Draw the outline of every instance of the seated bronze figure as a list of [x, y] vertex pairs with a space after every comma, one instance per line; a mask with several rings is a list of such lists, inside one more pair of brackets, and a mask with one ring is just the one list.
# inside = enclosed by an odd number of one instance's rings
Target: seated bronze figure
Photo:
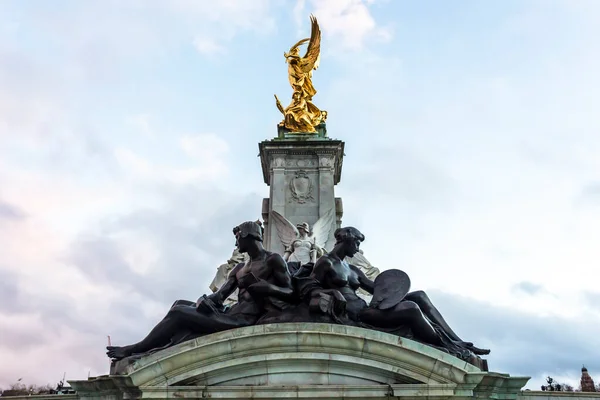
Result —
[[[332, 305], [331, 309], [345, 309], [345, 315], [351, 324], [412, 337], [417, 340], [443, 349], [463, 359], [472, 358], [476, 355], [488, 354], [490, 350], [477, 348], [472, 343], [464, 341], [453, 331], [423, 290], [407, 293], [410, 285], [408, 278], [403, 272], [396, 270], [388, 270], [379, 275], [375, 281], [369, 280], [360, 269], [345, 262], [345, 257], [351, 257], [359, 251], [360, 244], [366, 238], [358, 229], [351, 227], [336, 229], [334, 234], [336, 242], [332, 250], [318, 259], [309, 278], [304, 278], [300, 289], [304, 298], [314, 303], [321, 290], [337, 290], [343, 298], [344, 305]], [[375, 296], [369, 305], [355, 293], [360, 287]], [[329, 302], [340, 303], [339, 296], [333, 297], [329, 296]], [[378, 296], [377, 289], [383, 294]]]
[[[248, 254], [249, 260], [234, 267], [224, 285], [215, 293], [203, 296], [196, 302], [182, 300], [176, 301], [167, 314], [143, 340], [132, 345], [107, 347], [107, 355], [114, 360], [158, 350], [198, 336], [235, 328], [259, 324], [294, 322], [320, 322], [352, 325], [387, 332], [414, 339], [440, 349], [485, 369], [487, 364], [477, 356], [487, 354], [489, 350], [477, 348], [472, 343], [464, 341], [453, 331], [426, 294], [422, 291], [409, 292], [410, 280], [404, 272], [395, 269], [384, 271], [372, 282], [359, 268], [347, 263], [344, 259], [356, 255], [365, 236], [354, 227], [338, 228], [334, 233], [335, 243], [332, 250], [322, 256], [313, 264], [293, 265], [294, 277], [290, 274], [287, 264], [280, 255], [264, 250], [262, 243], [262, 228], [256, 222], [245, 222], [233, 229], [239, 251]], [[224, 307], [223, 302], [238, 288], [238, 302], [230, 307]], [[370, 305], [358, 296], [356, 291], [361, 288], [373, 295]]]
[[[125, 346], [107, 346], [107, 355], [114, 360], [167, 347], [187, 339], [201, 335], [255, 324], [261, 316], [279, 312], [287, 307], [294, 295], [290, 276], [286, 263], [280, 255], [266, 251], [262, 245], [262, 229], [256, 222], [245, 222], [233, 229], [236, 240], [236, 245], [241, 253], [248, 253], [250, 260], [246, 263], [238, 264], [231, 272], [225, 284], [216, 292], [207, 296], [203, 296], [195, 303], [183, 300], [176, 301], [167, 314], [144, 339], [137, 343]], [[223, 301], [239, 287], [238, 302], [223, 312]]]

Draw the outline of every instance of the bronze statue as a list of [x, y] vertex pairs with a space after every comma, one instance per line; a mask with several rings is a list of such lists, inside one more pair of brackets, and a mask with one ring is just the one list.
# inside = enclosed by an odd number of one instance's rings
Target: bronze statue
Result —
[[[393, 332], [403, 328], [410, 330], [411, 335], [417, 340], [444, 349], [461, 358], [468, 359], [478, 355], [488, 354], [489, 350], [476, 348], [472, 343], [463, 341], [450, 327], [426, 294], [422, 291], [407, 293], [410, 286], [408, 276], [401, 271], [389, 270], [379, 275], [375, 282], [371, 280], [358, 268], [344, 261], [346, 257], [352, 257], [359, 252], [360, 243], [364, 240], [364, 235], [354, 227], [338, 228], [334, 234], [336, 243], [332, 250], [317, 260], [310, 277], [319, 285], [311, 284], [310, 293], [303, 295], [313, 301], [320, 288], [328, 291], [337, 290], [343, 297], [345, 305], [332, 304], [331, 309], [344, 309], [348, 319], [347, 323], [354, 323], [368, 328]], [[355, 293], [360, 287], [375, 296], [369, 305]], [[328, 302], [341, 303], [339, 298], [328, 296]], [[385, 294], [379, 296], [378, 291]]]
[[[411, 279], [403, 272], [395, 269], [385, 271], [371, 281], [358, 266], [350, 264], [345, 260], [356, 258], [365, 235], [353, 227], [336, 229], [333, 236], [335, 241], [331, 251], [323, 255], [314, 263], [304, 264], [305, 272], [291, 277], [286, 261], [279, 255], [265, 250], [262, 244], [263, 228], [257, 222], [245, 222], [233, 229], [239, 253], [247, 253], [248, 260], [235, 266], [222, 286], [213, 294], [203, 296], [196, 302], [182, 300], [176, 301], [166, 315], [142, 341], [128, 346], [107, 346], [107, 355], [114, 360], [158, 350], [198, 336], [230, 329], [258, 324], [293, 322], [320, 322], [353, 325], [387, 332], [414, 339], [448, 352], [485, 370], [488, 365], [477, 356], [488, 354], [489, 350], [476, 348], [472, 343], [463, 341], [450, 327], [424, 291], [409, 292]], [[238, 288], [238, 302], [230, 307], [224, 307], [224, 301]], [[373, 296], [369, 304], [356, 293], [361, 288]]]
[[[245, 222], [233, 229], [239, 251], [248, 254], [249, 260], [245, 263], [237, 265], [231, 272], [225, 284], [216, 292], [207, 296], [203, 296], [195, 303], [188, 301], [177, 301], [168, 312], [164, 319], [155, 326], [145, 339], [129, 346], [107, 346], [107, 354], [111, 359], [118, 360], [136, 354], [145, 353], [152, 350], [168, 347], [191, 337], [255, 324], [260, 318], [270, 313], [276, 314], [286, 308], [294, 297], [291, 279], [286, 263], [280, 255], [266, 251], [262, 246], [263, 234], [262, 227], [255, 222]], [[234, 291], [239, 288], [238, 302], [223, 312], [223, 303]]]
[[[289, 81], [293, 89], [292, 100], [289, 106], [284, 109], [276, 94], [275, 97], [277, 107], [284, 116], [284, 120], [279, 124], [292, 132], [303, 133], [316, 133], [315, 127], [324, 122], [327, 117], [327, 112], [320, 110], [317, 106], [312, 103], [312, 98], [317, 92], [312, 83], [312, 71], [318, 68], [320, 60], [320, 52], [321, 32], [319, 26], [315, 17], [311, 15], [311, 38], [306, 38], [301, 40], [291, 47], [289, 53], [284, 53], [288, 67], [288, 73]], [[304, 44], [308, 42], [307, 50], [305, 56], [300, 58], [299, 47]]]
[[[472, 343], [463, 341], [451, 328], [423, 290], [410, 292], [410, 279], [404, 272], [394, 269], [381, 273], [360, 253], [360, 244], [366, 237], [354, 227], [337, 228], [335, 207], [321, 214], [311, 231], [308, 223], [293, 224], [275, 210], [270, 213], [269, 219], [285, 249], [284, 256], [267, 251], [263, 246], [263, 229], [260, 222], [244, 222], [233, 229], [239, 254], [234, 253], [228, 263], [221, 266], [211, 286], [214, 293], [201, 296], [196, 302], [181, 300], [175, 302], [165, 316], [144, 339], [137, 343], [125, 346], [107, 346], [107, 354], [113, 361], [158, 350], [198, 336], [251, 325], [290, 322], [319, 322], [352, 325], [387, 332], [414, 339], [446, 351], [483, 369], [487, 368], [485, 362], [477, 356], [488, 354], [489, 350], [477, 348]], [[312, 71], [319, 67], [321, 34], [316, 18], [311, 15], [311, 37], [299, 41], [285, 54], [290, 84], [293, 90], [291, 104], [284, 109], [276, 95], [276, 105], [285, 117], [279, 125], [292, 132], [303, 134], [317, 133], [316, 128], [326, 120], [327, 114], [312, 103], [312, 98], [317, 92], [312, 83]], [[290, 189], [300, 204], [310, 198], [310, 189], [305, 196], [299, 196], [292, 181]], [[308, 42], [308, 46], [305, 56], [301, 58], [299, 47]], [[359, 291], [364, 291], [372, 296], [368, 304], [363, 297], [359, 296]], [[307, 177], [298, 175], [300, 181], [310, 182]], [[237, 290], [237, 301], [225, 301], [235, 299], [233, 295]]]
[[[241, 263], [246, 263], [249, 259], [247, 253], [240, 253], [238, 248], [236, 247], [233, 252], [231, 256], [226, 263], [222, 264], [218, 267], [215, 275], [212, 282], [210, 283], [209, 287], [213, 293], [218, 291], [225, 283], [234, 267]], [[237, 289], [224, 301], [224, 305], [231, 305], [237, 303], [238, 296], [237, 295]]]
[[[379, 269], [372, 264], [364, 255], [364, 254], [361, 248], [355, 255], [351, 257], [347, 257], [345, 260], [347, 263], [359, 268], [370, 280], [375, 280], [380, 273]], [[357, 292], [358, 295], [366, 301], [370, 302], [371, 298], [371, 294], [364, 290], [365, 289], [360, 288]]]

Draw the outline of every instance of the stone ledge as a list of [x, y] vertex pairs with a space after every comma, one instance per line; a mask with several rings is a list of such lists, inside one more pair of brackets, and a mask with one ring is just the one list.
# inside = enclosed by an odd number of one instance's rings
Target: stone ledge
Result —
[[315, 127], [316, 132], [294, 132], [284, 127], [281, 123], [277, 125], [278, 136], [275, 140], [280, 139], [278, 140], [284, 139], [283, 140], [291, 138], [298, 140], [304, 140], [305, 138], [309, 138], [313, 140], [318, 139], [327, 139], [327, 133], [326, 124], [327, 123], [323, 122]]
[[527, 390], [521, 392], [518, 397], [518, 400], [585, 400], [600, 399], [600, 392], [573, 392], [555, 391]]
[[144, 397], [151, 399], [209, 398], [220, 399], [286, 399], [293, 398], [316, 399], [345, 399], [349, 398], [372, 399], [387, 399], [400, 397], [404, 399], [446, 399], [455, 395], [457, 385], [441, 385], [431, 386], [421, 385], [298, 385], [249, 387], [245, 386], [230, 386], [212, 387], [208, 386], [198, 387], [180, 387], [162, 388], [153, 388], [146, 392]]
[[79, 395], [70, 393], [71, 394], [39, 394], [29, 395], [7, 396], [0, 396], [2, 399], [19, 400], [77, 400]]
[[[467, 373], [480, 372], [478, 368], [446, 353], [420, 343], [393, 335], [367, 329], [339, 325], [307, 323], [290, 323], [246, 327], [204, 336], [142, 358], [122, 367], [117, 373], [130, 377], [135, 386], [178, 385], [183, 382], [199, 385], [252, 384], [366, 383], [461, 383]], [[253, 371], [251, 380], [248, 371]]]
[[81, 400], [148, 399], [199, 399], [210, 398], [227, 400], [242, 399], [260, 399], [269, 400], [294, 398], [327, 400], [355, 398], [366, 399], [382, 399], [434, 400], [451, 399], [462, 400], [485, 399], [520, 400], [518, 390], [510, 394], [501, 392], [495, 393], [480, 392], [476, 386], [467, 383], [463, 384], [447, 384], [429, 385], [425, 384], [357, 385], [276, 385], [254, 386], [168, 386], [146, 387], [138, 394], [126, 394], [115, 391], [111, 393], [103, 392], [83, 391], [79, 394]]
[[221, 399], [259, 398], [264, 399], [295, 398], [331, 399], [336, 398], [404, 398], [461, 399], [484, 398], [503, 400], [515, 400], [529, 378], [511, 377], [507, 374], [483, 372], [470, 364], [432, 347], [393, 335], [366, 329], [341, 325], [289, 323], [253, 326], [226, 331], [198, 338], [121, 365], [120, 375], [115, 375], [70, 382], [80, 399], [112, 399], [116, 400], [146, 398], [158, 399], [211, 397]]
[[270, 172], [271, 168], [270, 164], [271, 160], [274, 156], [301, 155], [308, 155], [312, 156], [319, 155], [328, 155], [333, 156], [335, 160], [334, 171], [334, 184], [339, 184], [341, 177], [345, 145], [343, 141], [332, 139], [313, 139], [308, 138], [301, 140], [267, 140], [259, 143], [259, 155], [261, 158], [261, 167], [265, 184], [270, 185]]

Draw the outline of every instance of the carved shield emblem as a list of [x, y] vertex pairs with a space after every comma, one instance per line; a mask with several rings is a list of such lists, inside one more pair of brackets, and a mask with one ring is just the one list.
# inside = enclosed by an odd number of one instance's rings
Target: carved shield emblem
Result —
[[312, 195], [313, 187], [311, 179], [305, 171], [298, 171], [294, 177], [290, 181], [290, 191], [293, 199], [300, 203], [305, 203], [309, 200], [313, 199]]

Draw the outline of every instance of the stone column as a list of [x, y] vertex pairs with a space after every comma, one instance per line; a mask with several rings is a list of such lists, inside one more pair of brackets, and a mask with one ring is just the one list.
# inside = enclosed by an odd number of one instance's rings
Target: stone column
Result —
[[343, 214], [343, 203], [341, 198], [335, 198], [336, 210], [336, 228], [341, 228], [341, 222]]
[[325, 137], [313, 138], [303, 135], [292, 138], [280, 138], [259, 143], [259, 147], [264, 181], [270, 188], [269, 198], [263, 200], [262, 214], [265, 226], [265, 247], [270, 250], [282, 254], [284, 250], [275, 227], [269, 220], [269, 216], [272, 211], [276, 211], [294, 224], [306, 222], [312, 227], [330, 208], [335, 210], [336, 220], [330, 234], [340, 225], [342, 216], [341, 199], [335, 199], [334, 187], [340, 180], [344, 145], [343, 141], [333, 140]]
[[271, 161], [270, 178], [271, 185], [270, 196], [270, 205], [279, 211], [284, 211], [285, 203], [285, 155], [281, 155], [277, 154]]
[[[334, 172], [335, 156], [327, 153], [325, 154], [319, 154], [319, 187], [320, 191], [319, 196], [319, 216], [321, 217], [332, 208], [336, 209], [336, 203], [334, 193]], [[334, 232], [337, 227], [337, 223], [331, 230], [330, 237], [333, 237]], [[337, 222], [337, 216], [335, 221]]]

